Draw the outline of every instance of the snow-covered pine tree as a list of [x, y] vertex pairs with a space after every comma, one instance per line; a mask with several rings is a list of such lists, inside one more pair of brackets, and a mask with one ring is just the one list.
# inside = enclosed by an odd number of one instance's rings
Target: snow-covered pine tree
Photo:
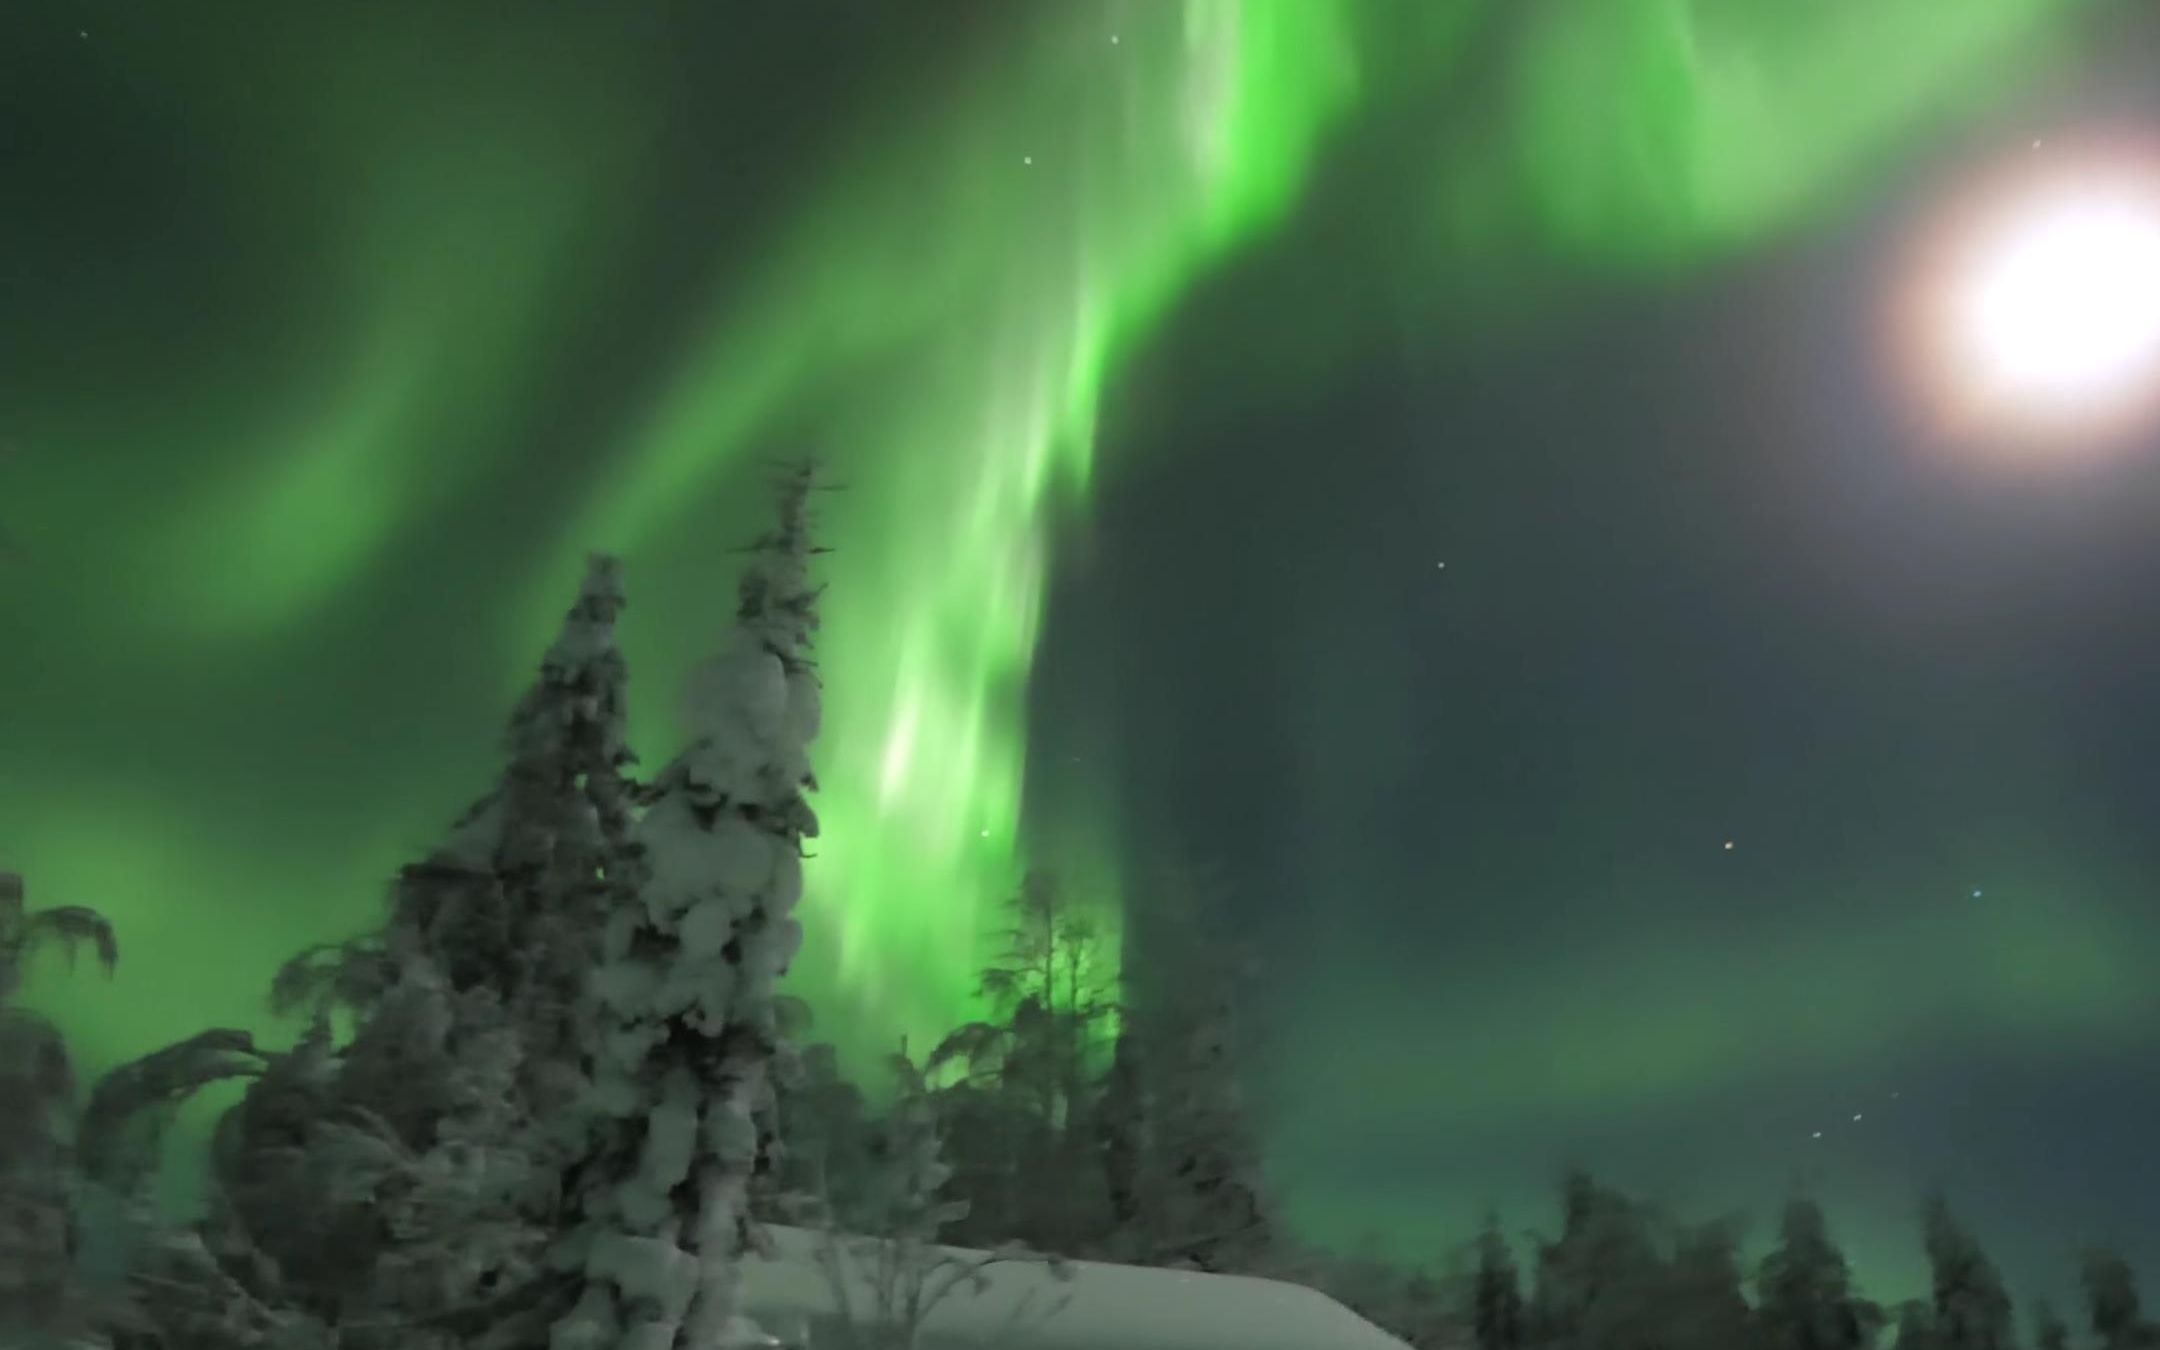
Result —
[[1931, 1269], [1933, 1330], [1937, 1350], [2014, 1350], [2012, 1304], [1999, 1273], [1981, 1249], [1976, 1239], [1956, 1220], [1942, 1195], [1929, 1195], [1923, 1209], [1924, 1242]]
[[2081, 1261], [2081, 1283], [2085, 1292], [2089, 1324], [2099, 1342], [2100, 1350], [2156, 1350], [2160, 1345], [2160, 1326], [2143, 1319], [2134, 1274], [2126, 1261], [2114, 1251], [2103, 1248], [2088, 1249]]
[[739, 1260], [746, 1241], [748, 1195], [759, 1152], [758, 1118], [770, 1103], [772, 1066], [784, 1049], [773, 987], [799, 944], [800, 928], [791, 915], [802, 889], [801, 840], [816, 833], [808, 749], [820, 721], [819, 686], [811, 656], [817, 592], [810, 581], [812, 468], [804, 465], [782, 481], [778, 528], [758, 540], [741, 583], [733, 633], [722, 653], [695, 672], [687, 705], [691, 743], [660, 773], [634, 835], [649, 871], [634, 903], [619, 902], [608, 916], [587, 1031], [591, 1070], [585, 1155], [571, 1175], [572, 1230], [561, 1252], [582, 1287], [577, 1303], [551, 1329], [552, 1350], [712, 1350], [747, 1331], [738, 1308]]
[[1883, 1323], [1883, 1310], [1853, 1292], [1848, 1264], [1831, 1239], [1820, 1206], [1806, 1197], [1794, 1197], [1785, 1204], [1777, 1246], [1762, 1260], [1757, 1273], [1757, 1320], [1766, 1350], [1865, 1350]]

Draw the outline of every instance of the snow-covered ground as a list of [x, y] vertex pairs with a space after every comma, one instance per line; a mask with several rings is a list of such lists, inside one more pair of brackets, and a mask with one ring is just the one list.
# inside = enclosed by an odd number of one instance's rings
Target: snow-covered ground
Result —
[[[1039, 1264], [999, 1265], [987, 1271], [988, 1287], [979, 1293], [963, 1284], [926, 1318], [920, 1350], [1406, 1350], [1404, 1344], [1315, 1290], [1277, 1281], [1075, 1261], [1061, 1280]], [[839, 1316], [832, 1284], [816, 1260], [820, 1237], [803, 1229], [769, 1228], [776, 1250], [773, 1260], [752, 1256], [745, 1265], [744, 1295], [748, 1313], [786, 1344], [820, 1350], [851, 1345], [834, 1326]], [[874, 1305], [870, 1284], [861, 1270], [849, 1265], [850, 1302], [860, 1310]], [[979, 1259], [984, 1253], [943, 1248], [959, 1260]]]

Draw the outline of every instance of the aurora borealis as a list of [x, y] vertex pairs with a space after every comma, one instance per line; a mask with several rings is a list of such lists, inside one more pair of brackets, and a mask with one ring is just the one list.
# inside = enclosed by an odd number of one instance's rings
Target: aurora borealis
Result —
[[[43, 901], [97, 904], [121, 927], [118, 980], [40, 983], [93, 1064], [207, 1023], [262, 1024], [261, 994], [282, 955], [368, 922], [384, 880], [488, 784], [499, 727], [594, 547], [626, 555], [636, 745], [651, 763], [669, 753], [675, 687], [720, 627], [765, 458], [812, 447], [832, 458], [820, 816], [799, 985], [849, 1044], [929, 1037], [966, 1013], [986, 911], [1027, 861], [1052, 861], [1111, 916], [1166, 852], [1224, 859], [1271, 957], [1260, 1083], [1294, 1210], [1324, 1236], [1438, 1240], [1489, 1198], [1535, 1223], [1555, 1154], [1570, 1150], [1704, 1205], [1760, 1204], [1799, 1173], [1817, 1177], [1868, 1273], [1907, 1280], [1906, 1192], [1929, 1171], [2004, 1179], [1971, 1208], [2017, 1264], [2138, 1211], [2052, 1197], [1981, 1146], [1893, 1129], [1946, 1101], [2078, 1095], [2032, 1057], [2102, 1058], [2160, 1038], [2135, 757], [2070, 724], [2108, 702], [2057, 669], [2137, 670], [2138, 479], [1991, 497], [1938, 466], [1908, 472], [1864, 362], [1807, 344], [1864, 314], [1873, 220], [1995, 126], [2090, 99], [2122, 117], [2120, 8], [2086, 0], [1836, 0], [1615, 0], [1597, 7], [1330, 0], [819, 6], [134, 6], [31, 1], [0, 17], [7, 198], [0, 242], [0, 523], [23, 547], [0, 589], [0, 855]], [[1804, 1121], [1875, 1113], [1893, 1141], [1810, 1158]], [[1387, 1181], [1333, 1161], [1346, 1131]], [[1792, 550], [1760, 557], [1725, 519]]]

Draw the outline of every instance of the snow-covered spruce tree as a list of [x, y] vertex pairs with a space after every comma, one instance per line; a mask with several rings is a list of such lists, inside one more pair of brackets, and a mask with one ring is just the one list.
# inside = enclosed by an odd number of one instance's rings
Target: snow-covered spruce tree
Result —
[[[501, 785], [468, 812], [437, 861], [444, 866], [490, 876], [498, 889], [464, 912], [450, 910], [426, 916], [454, 989], [482, 986], [499, 990], [511, 1008], [530, 1005], [547, 1014], [566, 1014], [582, 990], [611, 895], [621, 895], [632, 841], [630, 766], [636, 762], [626, 743], [626, 666], [615, 641], [615, 624], [624, 604], [620, 565], [613, 557], [594, 555], [560, 634], [544, 656], [539, 677], [514, 710], [505, 740], [509, 761]], [[460, 941], [460, 925], [471, 925], [470, 940]]]
[[1885, 1321], [1882, 1309], [1854, 1292], [1847, 1262], [1830, 1237], [1821, 1208], [1811, 1199], [1795, 1196], [1784, 1207], [1778, 1244], [1762, 1261], [1757, 1272], [1757, 1318], [1765, 1350], [1866, 1350]]
[[2014, 1350], [2013, 1305], [2000, 1275], [1971, 1233], [1958, 1223], [1941, 1194], [1928, 1196], [1923, 1209], [1924, 1242], [1931, 1270], [1931, 1312], [1935, 1350]]
[[362, 1008], [381, 994], [399, 961], [418, 955], [439, 969], [453, 993], [491, 989], [520, 1030], [530, 1073], [556, 1079], [522, 1084], [538, 1113], [563, 1109], [576, 1089], [558, 1071], [576, 1061], [572, 1011], [598, 958], [600, 931], [612, 901], [635, 893], [639, 878], [631, 827], [634, 758], [626, 743], [626, 666], [615, 640], [615, 625], [625, 602], [619, 561], [594, 554], [559, 634], [544, 655], [538, 677], [514, 708], [504, 742], [508, 762], [500, 782], [460, 817], [444, 847], [398, 874], [386, 927], [362, 940], [303, 952], [281, 971], [274, 1002], [282, 1011], [328, 1001]]
[[[384, 927], [357, 940], [305, 951], [280, 971], [272, 997], [279, 1010], [312, 1009], [312, 1028], [221, 1122], [215, 1159], [224, 1238], [261, 1259], [238, 1262], [237, 1287], [262, 1306], [339, 1328], [348, 1345], [514, 1344], [537, 1316], [541, 1338], [559, 1292], [540, 1278], [540, 1259], [559, 1217], [559, 1179], [575, 1141], [564, 1123], [583, 1082], [574, 1010], [598, 951], [609, 897], [634, 899], [639, 870], [630, 833], [622, 665], [612, 630], [623, 601], [618, 563], [595, 555], [564, 625], [509, 722], [507, 770], [498, 786], [462, 816], [445, 845], [397, 874]], [[351, 1037], [336, 1045], [326, 1016], [340, 1007], [354, 1018]]]
[[443, 1350], [528, 1345], [544, 1335], [544, 1260], [556, 1220], [557, 1157], [523, 1097], [524, 1038], [490, 989], [455, 990], [426, 958], [408, 954], [347, 1045], [335, 1046], [323, 1015], [222, 1120], [216, 1144], [217, 1202], [225, 1236], [250, 1258], [225, 1265], [250, 1300], [300, 1323], [338, 1328], [340, 1350]]
[[2080, 1275], [2086, 1299], [2089, 1324], [2102, 1350], [2160, 1350], [2160, 1326], [2143, 1319], [2134, 1273], [2120, 1255], [2105, 1248], [2093, 1248], [2082, 1255]]
[[802, 891], [801, 842], [817, 830], [804, 792], [814, 786], [806, 751], [819, 723], [819, 686], [811, 657], [817, 593], [809, 580], [812, 469], [804, 466], [783, 480], [778, 528], [758, 541], [740, 587], [734, 630], [726, 649], [696, 672], [688, 705], [691, 742], [660, 774], [634, 836], [650, 871], [638, 896], [609, 913], [586, 1033], [592, 1078], [587, 1097], [585, 1155], [569, 1175], [573, 1229], [560, 1251], [581, 1289], [576, 1305], [551, 1329], [552, 1350], [710, 1350], [745, 1332], [738, 1308], [739, 1259], [746, 1241], [747, 1201], [759, 1153], [758, 1118], [771, 1101], [771, 1070], [783, 1047], [773, 987], [799, 945], [800, 927], [790, 915]]

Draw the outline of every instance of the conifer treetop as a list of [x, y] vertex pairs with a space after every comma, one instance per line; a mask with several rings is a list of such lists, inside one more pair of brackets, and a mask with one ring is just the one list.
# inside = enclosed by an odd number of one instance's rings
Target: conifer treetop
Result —
[[821, 551], [813, 546], [809, 505], [811, 494], [820, 489], [818, 464], [806, 459], [789, 466], [778, 477], [778, 525], [758, 538], [750, 548], [751, 560], [738, 584], [737, 624], [757, 635], [791, 674], [811, 667], [812, 635], [818, 624], [814, 606], [821, 588], [813, 586], [809, 577], [810, 557]]
[[512, 717], [509, 748], [514, 759], [561, 752], [571, 724], [583, 722], [599, 728], [605, 743], [601, 753], [625, 762], [630, 759], [623, 743], [625, 665], [616, 643], [615, 624], [625, 604], [620, 561], [611, 555], [590, 554], [580, 590], [559, 632], [543, 658], [539, 680], [525, 693]]

